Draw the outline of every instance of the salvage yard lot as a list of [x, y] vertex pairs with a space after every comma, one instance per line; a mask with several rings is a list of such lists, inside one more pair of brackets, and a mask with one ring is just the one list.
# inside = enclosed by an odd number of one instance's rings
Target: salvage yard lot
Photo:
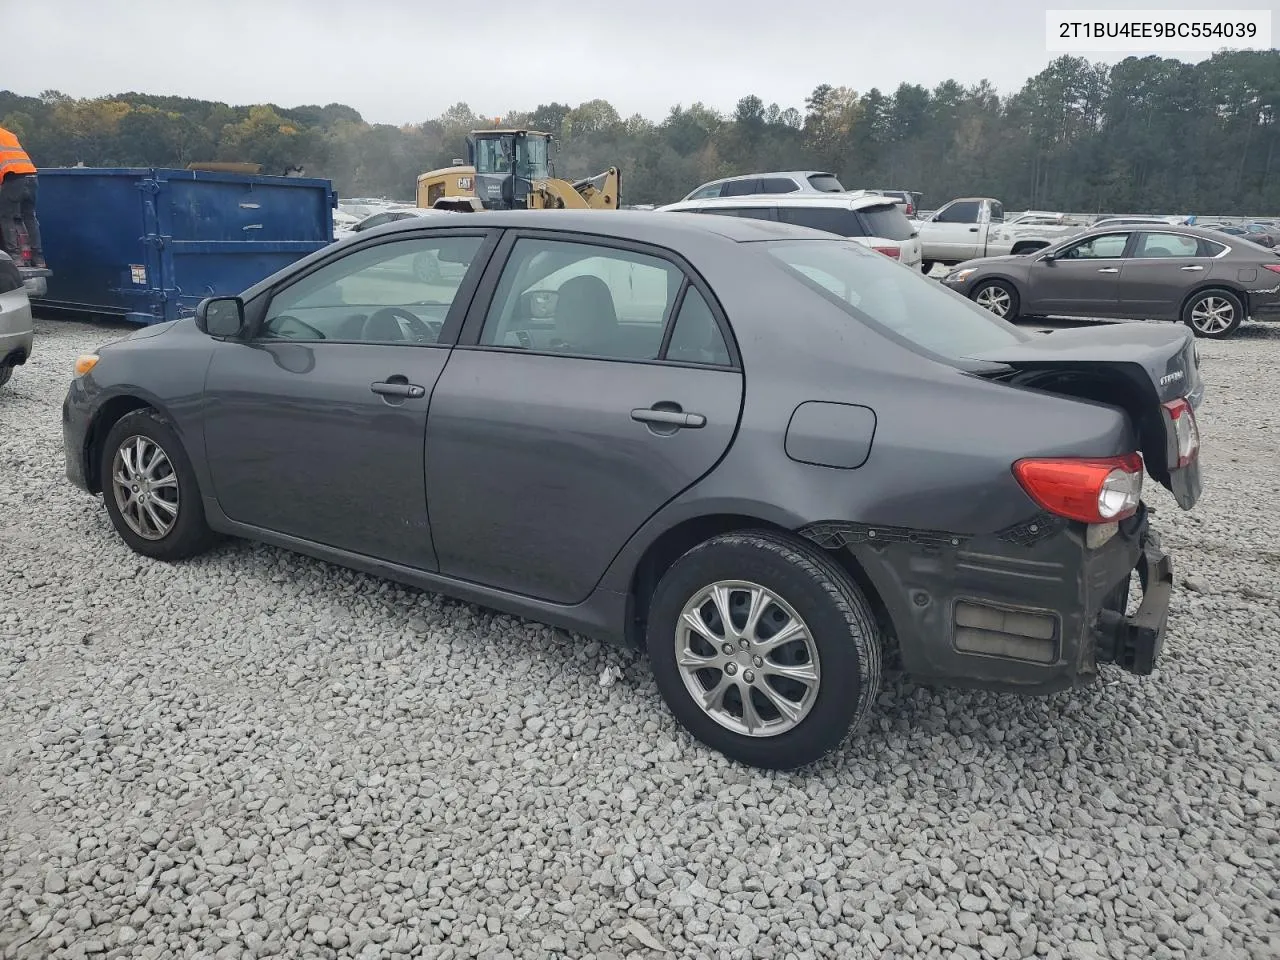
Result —
[[792, 957], [900, 955], [976, 957], [1278, 957], [1280, 949], [1280, 374], [1280, 325], [1245, 325], [1232, 341], [1200, 341], [1208, 392], [1201, 416], [1206, 494], [1189, 515], [1152, 481], [1145, 489], [1176, 572], [1169, 636], [1158, 675], [1142, 679], [1108, 668], [1100, 685], [1043, 699], [921, 688], [891, 677], [867, 728], [815, 769], [788, 776], [739, 767], [684, 735], [662, 705], [643, 658], [261, 545], [233, 542], [177, 567], [142, 560], [114, 534], [101, 505], [64, 480], [59, 412], [73, 358], [128, 328], [40, 320], [33, 359], [0, 395], [0, 957], [334, 957]]

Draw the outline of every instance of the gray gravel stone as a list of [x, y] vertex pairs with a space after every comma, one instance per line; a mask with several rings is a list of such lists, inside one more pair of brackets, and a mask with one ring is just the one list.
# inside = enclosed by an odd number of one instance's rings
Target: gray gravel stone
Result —
[[1275, 907], [1280, 866], [1280, 690], [1275, 651], [1280, 648], [1280, 377], [1280, 326], [1247, 325], [1232, 342], [1200, 342], [1209, 393], [1203, 411], [1205, 499], [1187, 515], [1152, 481], [1147, 495], [1179, 576], [1196, 584], [1175, 590], [1166, 649], [1157, 676], [1139, 679], [1105, 667], [1099, 685], [1042, 699], [923, 688], [892, 675], [869, 729], [811, 772], [785, 776], [748, 771], [694, 745], [663, 709], [643, 660], [534, 625], [258, 545], [227, 543], [189, 564], [153, 564], [129, 552], [111, 530], [100, 504], [68, 487], [63, 475], [58, 412], [73, 357], [128, 329], [40, 320], [34, 357], [0, 393], [0, 957], [39, 958], [411, 957], [794, 958], [885, 956], [1039, 958], [1276, 957]]

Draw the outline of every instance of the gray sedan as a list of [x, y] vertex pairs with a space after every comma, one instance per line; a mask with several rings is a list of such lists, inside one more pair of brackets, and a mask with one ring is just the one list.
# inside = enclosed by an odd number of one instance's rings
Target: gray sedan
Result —
[[1065, 316], [1183, 321], [1200, 337], [1229, 338], [1246, 317], [1273, 318], [1280, 310], [1280, 256], [1255, 244], [1206, 228], [1151, 224], [1092, 228], [1032, 254], [976, 259], [955, 266], [941, 281], [947, 286], [967, 296], [1003, 319], [1013, 320], [1020, 316]]
[[[827, 233], [754, 219], [634, 212], [514, 211], [393, 223], [313, 254], [237, 296], [206, 299], [194, 317], [150, 327], [80, 359], [63, 407], [66, 474], [85, 491], [102, 494], [116, 532], [138, 554], [170, 562], [196, 555], [224, 534], [262, 541], [647, 652], [661, 694], [677, 718], [702, 741], [741, 761], [775, 769], [804, 765], [835, 747], [876, 702], [884, 648], [897, 649], [906, 670], [920, 677], [1037, 694], [1093, 680], [1103, 662], [1150, 674], [1162, 648], [1173, 573], [1142, 502], [1144, 472], [1189, 510], [1199, 497], [1198, 356], [1185, 328], [1143, 327], [1028, 334], [879, 254]], [[423, 253], [460, 268], [441, 281], [414, 268]], [[1133, 570], [1146, 586], [1138, 612], [1125, 615]]]

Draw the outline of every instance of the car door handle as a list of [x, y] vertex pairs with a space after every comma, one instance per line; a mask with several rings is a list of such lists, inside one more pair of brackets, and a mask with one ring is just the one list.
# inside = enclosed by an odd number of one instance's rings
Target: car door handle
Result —
[[630, 415], [633, 420], [643, 423], [682, 428], [700, 428], [706, 425], [706, 417], [700, 414], [657, 408], [638, 408], [632, 410]]
[[384, 381], [377, 381], [370, 384], [371, 391], [382, 396], [419, 399], [425, 395], [425, 388], [419, 385], [404, 382]]
[[978, 232], [979, 228], [977, 226], [973, 226], [969, 228], [969, 232]]
[[1102, 273], [1114, 274], [1119, 272], [1118, 268], [1100, 268], [1097, 272]]
[[1181, 270], [1186, 271], [1202, 271], [1204, 268], [1200, 265], [1188, 265], [1180, 268]]

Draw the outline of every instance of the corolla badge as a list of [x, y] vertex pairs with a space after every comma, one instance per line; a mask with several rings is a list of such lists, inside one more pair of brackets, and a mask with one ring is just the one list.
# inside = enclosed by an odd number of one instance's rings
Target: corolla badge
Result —
[[1159, 382], [1161, 386], [1164, 386], [1177, 381], [1183, 379], [1184, 375], [1183, 371], [1178, 370], [1161, 377]]

